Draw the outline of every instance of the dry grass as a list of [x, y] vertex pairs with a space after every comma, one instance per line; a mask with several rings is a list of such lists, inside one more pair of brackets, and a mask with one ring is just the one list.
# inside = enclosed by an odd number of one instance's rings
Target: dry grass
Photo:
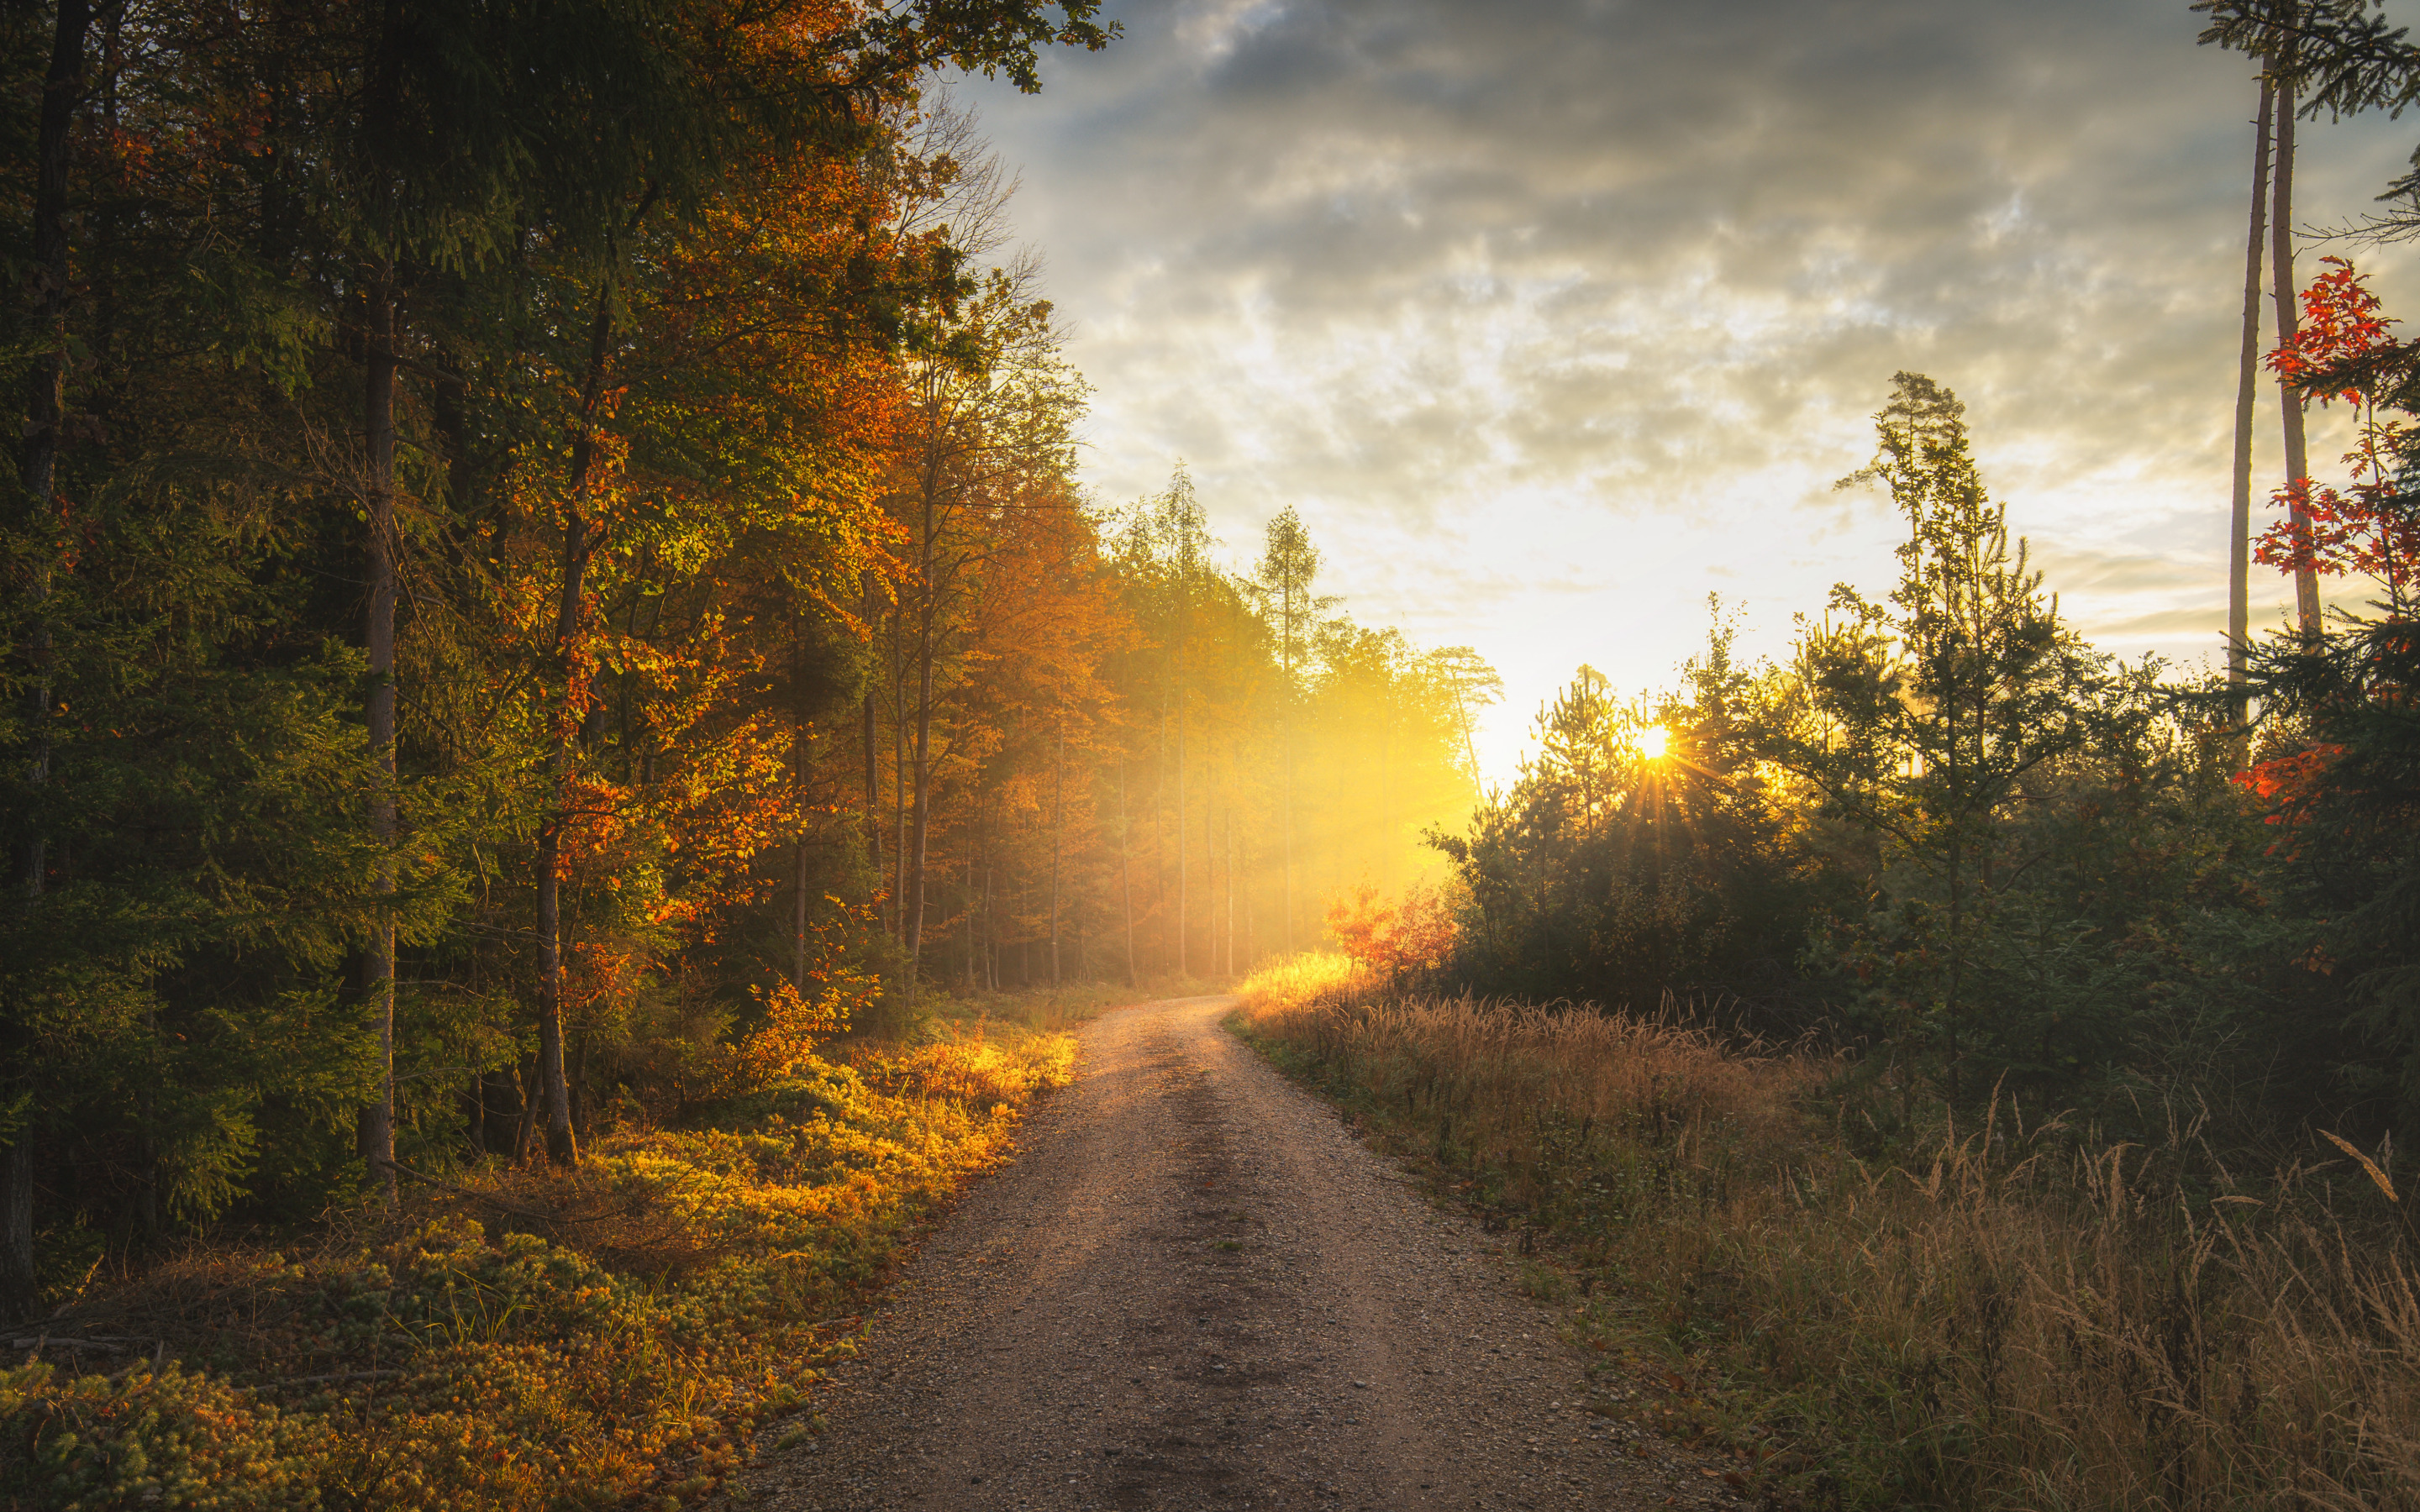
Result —
[[713, 1129], [617, 1131], [600, 1139], [576, 1175], [494, 1169], [410, 1190], [402, 1209], [351, 1214], [301, 1252], [204, 1246], [95, 1295], [49, 1326], [40, 1359], [0, 1372], [0, 1508], [497, 1508], [674, 1506], [706, 1499], [738, 1465], [760, 1420], [810, 1403], [821, 1364], [854, 1348], [856, 1308], [930, 1215], [970, 1174], [1004, 1157], [1026, 1103], [1068, 1077], [1074, 1047], [1065, 1037], [992, 1025], [946, 1026], [913, 1047], [865, 1042], [735, 1103]]
[[1853, 1155], [1839, 1120], [1856, 1118], [1836, 1061], [1806, 1054], [1745, 1050], [1673, 1021], [1458, 1000], [1392, 1002], [1334, 958], [1309, 958], [1246, 983], [1244, 1022], [1273, 1056], [1320, 1083], [1502, 1223], [1534, 1232], [1585, 1302], [1574, 1326], [1598, 1347], [1654, 1358], [1664, 1389], [1628, 1401], [1616, 1384], [1600, 1404], [1730, 1448], [1770, 1504], [2000, 1508], [2420, 1508], [2420, 1276], [2381, 1195], [2346, 1163], [2240, 1181], [2180, 1122], [2156, 1147], [2102, 1146], [2055, 1118], [2029, 1123], [2004, 1105], [1979, 1129], [1943, 1128], [1876, 1161]]

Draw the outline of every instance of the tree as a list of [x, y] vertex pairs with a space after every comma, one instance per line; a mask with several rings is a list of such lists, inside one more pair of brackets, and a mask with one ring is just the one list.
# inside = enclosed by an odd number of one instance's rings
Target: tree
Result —
[[[2291, 344], [2297, 326], [2291, 192], [2295, 151], [2293, 70], [2296, 53], [2290, 48], [2273, 61], [2287, 73], [2273, 90], [2275, 162], [2273, 177], [2273, 291], [2281, 343]], [[2308, 477], [2304, 399], [2281, 379], [2286, 479], [2290, 488]], [[2304, 637], [2319, 635], [2321, 613], [2315, 575], [2305, 570], [2294, 574], [2298, 624]]]
[[2234, 424], [2229, 545], [2228, 679], [2240, 704], [2235, 715], [2241, 723], [2249, 712], [2242, 706], [2249, 649], [2250, 505], [2254, 423], [2258, 373], [2262, 247], [2268, 200], [2274, 80], [2265, 67], [2260, 73], [2242, 310], [2238, 389]]
[[970, 573], [988, 550], [989, 526], [1000, 521], [1015, 479], [1029, 466], [1055, 464], [1063, 455], [1084, 393], [1062, 361], [1049, 306], [1030, 294], [1031, 271], [1013, 269], [994, 273], [979, 290], [936, 303], [931, 351], [916, 359], [910, 382], [908, 472], [895, 497], [915, 553], [898, 615], [910, 636], [906, 662], [897, 671], [908, 778], [903, 844], [902, 942], [910, 995], [924, 937], [939, 764], [948, 754], [935, 746], [935, 714], [947, 689], [942, 684]]
[[1338, 600], [1314, 595], [1311, 590], [1323, 563], [1295, 510], [1289, 504], [1266, 527], [1264, 550], [1253, 572], [1249, 587], [1275, 633], [1280, 671], [1281, 797], [1280, 821], [1282, 895], [1281, 937], [1286, 950], [1293, 950], [1296, 909], [1295, 887], [1294, 730], [1304, 662], [1315, 627]]
[[[0, 1309], [29, 1307], [33, 1192], [125, 1255], [176, 1222], [316, 1211], [403, 1160], [453, 1159], [516, 1079], [524, 1134], [540, 1116], [559, 1155], [682, 969], [747, 1003], [762, 857], [780, 848], [799, 902], [808, 834], [825, 822], [813, 753], [820, 702], [851, 679], [809, 677], [804, 648], [847, 640], [866, 576], [891, 564], [872, 480], [918, 308], [958, 277], [947, 233], [893, 235], [891, 210], [946, 170], [903, 143], [897, 125], [927, 70], [945, 61], [1033, 84], [1037, 48], [1107, 41], [1089, 4], [909, 4], [863, 14], [680, 3], [535, 8], [514, 0], [203, 12], [74, 4], [11, 13], [8, 73], [25, 130], [8, 134], [11, 266], [36, 269], [32, 315], [0, 362], [27, 404], [0, 530], [6, 710], [0, 710], [0, 837], [12, 871], [0, 957]], [[809, 976], [794, 905], [781, 962], [794, 995]]]
[[2385, 596], [2380, 606], [2390, 617], [2408, 618], [2420, 609], [2420, 586], [2411, 575], [2420, 558], [2420, 521], [2414, 521], [2406, 479], [2413, 440], [2404, 422], [2387, 417], [2389, 409], [2410, 406], [2420, 379], [2420, 347], [2395, 340], [2386, 329], [2394, 324], [2349, 259], [2323, 258], [2328, 270], [2300, 295], [2308, 324], [2298, 326], [2267, 359], [2281, 382], [2303, 402], [2349, 403], [2355, 410], [2356, 444], [2344, 459], [2352, 475], [2349, 487], [2319, 486], [2306, 475], [2277, 490], [2273, 500], [2288, 513], [2258, 538], [2257, 560], [2297, 579], [2357, 572], [2370, 577]]
[[1971, 454], [1962, 403], [1928, 377], [1901, 372], [1876, 423], [1878, 455], [1838, 486], [1882, 483], [1908, 522], [1899, 584], [1884, 606], [1844, 585], [1833, 591], [1834, 622], [1809, 631], [1798, 646], [1789, 717], [1778, 721], [1768, 752], [1822, 792], [1827, 810], [1877, 838], [1885, 868], [1903, 871], [1901, 918], [1916, 935], [1901, 958], [1922, 963], [1899, 980], [1905, 1032], [1931, 1041], [1941, 1054], [1951, 1101], [1961, 1098], [1961, 1037], [1977, 1017], [1968, 971], [1994, 897], [1993, 842], [1998, 822], [2028, 773], [2081, 747], [2088, 730], [2080, 699], [2087, 660], [2027, 563], [2023, 541], [2011, 550], [2005, 507], [1990, 500]]
[[[2263, 140], [2273, 140], [2275, 153], [2269, 222], [2273, 241], [2273, 282], [2281, 342], [2290, 342], [2295, 331], [2292, 202], [2296, 119], [2324, 109], [2336, 116], [2381, 107], [2397, 114], [2420, 98], [2420, 51], [2405, 41], [2405, 28], [2391, 28], [2364, 0], [2197, 0], [2192, 8], [2211, 18], [2198, 40], [2256, 55], [2261, 59], [2264, 93]], [[2292, 490], [2308, 476], [2301, 399], [2281, 386], [2287, 487]], [[2321, 634], [2321, 609], [2315, 574], [2299, 570], [2294, 576], [2298, 626], [2306, 638]], [[2239, 486], [2232, 566], [2238, 585], [2245, 581], [2239, 548], [2248, 530], [2248, 492]], [[2420, 227], [2409, 219], [2392, 215], [2369, 223], [2373, 236], [2394, 237]], [[2420, 189], [2420, 172], [2391, 185], [2384, 198], [2412, 199]], [[2230, 609], [2231, 667], [2237, 666], [2248, 626], [2236, 624]], [[2247, 407], [2239, 396], [2239, 427]], [[2257, 332], [2245, 336], [2247, 355]], [[2239, 455], [2248, 443], [2239, 435]]]
[[1431, 651], [1421, 660], [1422, 674], [1435, 683], [1440, 696], [1450, 703], [1461, 734], [1471, 780], [1475, 783], [1481, 778], [1475, 748], [1475, 712], [1501, 700], [1505, 688], [1501, 676], [1469, 646], [1453, 646]]
[[1190, 666], [1197, 611], [1209, 590], [1207, 554], [1213, 547], [1205, 513], [1181, 461], [1165, 491], [1139, 501], [1128, 518], [1124, 542], [1124, 561], [1140, 600], [1137, 607], [1156, 646], [1160, 664], [1158, 751], [1161, 769], [1173, 766], [1173, 912], [1166, 926], [1164, 952], [1180, 977], [1188, 975], [1187, 797], [1188, 714], [1195, 698]]

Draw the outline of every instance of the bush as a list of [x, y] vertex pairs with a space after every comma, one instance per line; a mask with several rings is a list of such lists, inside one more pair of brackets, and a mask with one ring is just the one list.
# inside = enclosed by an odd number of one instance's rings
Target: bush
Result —
[[198, 1251], [85, 1304], [85, 1327], [55, 1321], [57, 1352], [124, 1350], [85, 1333], [105, 1317], [114, 1341], [139, 1336], [165, 1363], [108, 1375], [78, 1374], [43, 1361], [0, 1374], [0, 1504], [11, 1508], [528, 1508], [699, 1501], [738, 1467], [757, 1422], [805, 1401], [825, 1362], [852, 1349], [853, 1310], [941, 1200], [1007, 1152], [1023, 1106], [1069, 1076], [1073, 1044], [1064, 1036], [951, 1028], [922, 1046], [860, 1045], [847, 1064], [804, 1057], [788, 1078], [725, 1105], [726, 1128], [622, 1131], [600, 1141], [576, 1175], [492, 1171], [464, 1185], [425, 1188], [354, 1240], [302, 1257], [221, 1248]]

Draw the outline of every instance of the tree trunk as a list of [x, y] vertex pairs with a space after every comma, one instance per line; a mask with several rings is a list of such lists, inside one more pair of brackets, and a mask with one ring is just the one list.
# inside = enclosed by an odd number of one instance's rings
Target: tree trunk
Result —
[[[2294, 89], [2282, 82], [2274, 89], [2274, 147], [2273, 236], [2273, 289], [2280, 346], [2292, 339], [2297, 330], [2298, 318], [2291, 216], [2291, 194], [2294, 162]], [[2286, 474], [2289, 484], [2308, 477], [2304, 427], [2304, 399], [2281, 378]], [[2295, 572], [2298, 629], [2306, 640], [2315, 640], [2321, 633], [2322, 617], [2315, 570], [2305, 563]], [[2308, 531], [2308, 513], [2298, 504], [2290, 512], [2299, 534]]]
[[540, 980], [538, 1071], [548, 1160], [560, 1167], [576, 1165], [579, 1157], [565, 1057], [560, 884], [562, 840], [573, 764], [572, 735], [581, 722], [586, 689], [577, 671], [575, 655], [583, 619], [584, 571], [592, 547], [586, 513], [596, 465], [594, 425], [611, 346], [611, 284], [600, 288], [592, 332], [589, 371], [584, 381], [578, 432], [573, 447], [570, 498], [565, 532], [554, 653], [565, 679], [563, 704], [553, 721], [550, 771], [554, 791], [540, 829], [537, 860], [537, 901]]
[[807, 988], [807, 933], [809, 863], [809, 839], [807, 831], [808, 775], [810, 756], [810, 729], [805, 692], [805, 617], [799, 614], [794, 644], [793, 687], [794, 709], [794, 801], [798, 807], [799, 832], [795, 853], [792, 925], [793, 944], [793, 987], [803, 996]]
[[0, 1150], [0, 1321], [16, 1322], [33, 1319], [40, 1310], [40, 1296], [33, 1242], [34, 1149], [30, 1127], [21, 1127], [13, 1140]]
[[1133, 913], [1131, 891], [1130, 848], [1126, 822], [1125, 762], [1122, 757], [1119, 777], [1119, 827], [1122, 897], [1124, 916], [1126, 970], [1129, 989], [1139, 986], [1135, 957]]
[[[53, 532], [56, 458], [64, 405], [70, 258], [66, 210], [73, 117], [83, 85], [85, 39], [91, 16], [85, 0], [58, 0], [53, 46], [40, 99], [36, 146], [36, 182], [29, 280], [35, 292], [31, 312], [39, 347], [31, 365], [21, 475], [34, 534]], [[0, 1151], [0, 1321], [31, 1318], [39, 1304], [33, 1238], [33, 1130], [30, 1116]], [[27, 594], [35, 609], [25, 648], [31, 672], [23, 708], [31, 739], [26, 770], [31, 786], [43, 787], [49, 779], [54, 654], [51, 629], [43, 610], [49, 593], [49, 567], [46, 560], [38, 566]], [[14, 860], [19, 885], [28, 901], [41, 898], [47, 885], [47, 848], [38, 822]], [[33, 1090], [29, 1049], [11, 1029], [0, 1033], [8, 1071], [0, 1073], [0, 1100]]]
[[1180, 687], [1176, 699], [1176, 807], [1174, 815], [1176, 884], [1174, 926], [1176, 976], [1181, 980], [1189, 975], [1187, 887], [1186, 828], [1187, 775], [1185, 702]]
[[1295, 914], [1292, 795], [1293, 791], [1293, 771], [1291, 735], [1291, 709], [1281, 720], [1283, 883], [1282, 901], [1284, 910], [1281, 935], [1284, 949], [1290, 954], [1295, 950], [1294, 934]]
[[1049, 964], [1051, 984], [1055, 990], [1062, 985], [1060, 949], [1061, 892], [1061, 865], [1063, 827], [1063, 782], [1064, 739], [1063, 719], [1058, 730], [1054, 761], [1052, 840], [1049, 914]]
[[920, 611], [916, 725], [912, 754], [912, 829], [904, 945], [907, 963], [908, 1001], [913, 1004], [920, 959], [925, 900], [931, 803], [931, 733], [933, 704], [934, 648], [933, 604], [928, 591]]
[[511, 1162], [517, 1166], [528, 1158], [535, 1141], [540, 1101], [535, 1094], [539, 1062], [535, 1056], [525, 1057], [515, 1071], [514, 1086], [519, 1103], [509, 1155]]
[[395, 637], [398, 555], [395, 488], [395, 319], [390, 270], [381, 269], [369, 292], [365, 347], [365, 403], [368, 587], [365, 625], [368, 682], [365, 711], [374, 785], [369, 803], [370, 828], [380, 852], [373, 885], [380, 901], [370, 942], [356, 959], [357, 990], [377, 1047], [379, 1088], [375, 1100], [361, 1111], [358, 1133], [360, 1153], [391, 1199], [395, 1196], [394, 1098], [396, 933], [390, 910], [396, 885], [393, 855], [396, 838], [396, 775], [397, 692], [395, 674]]
[[892, 937], [904, 947], [906, 940], [906, 910], [908, 844], [907, 682], [903, 645], [906, 605], [894, 604], [892, 617], [892, 856], [891, 900]]
[[[876, 710], [873, 679], [870, 675], [861, 701], [861, 729], [863, 751], [864, 825], [866, 830], [869, 866], [877, 878], [882, 872], [882, 837], [879, 814], [879, 795]], [[869, 569], [861, 577], [865, 616], [870, 637], [876, 597], [875, 574]]]
[[2273, 81], [2263, 61], [2257, 128], [2240, 350], [2239, 384], [2235, 412], [2230, 525], [2227, 674], [2235, 718], [2240, 725], [2248, 717], [2247, 670], [2249, 626], [2248, 575], [2250, 557], [2250, 505], [2255, 413], [2258, 371], [2263, 250], [2269, 179]]

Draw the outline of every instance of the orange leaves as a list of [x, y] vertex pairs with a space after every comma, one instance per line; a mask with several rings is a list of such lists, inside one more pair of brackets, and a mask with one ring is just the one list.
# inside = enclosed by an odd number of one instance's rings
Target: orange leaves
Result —
[[567, 879], [588, 863], [614, 848], [628, 833], [631, 816], [627, 806], [627, 789], [592, 773], [573, 773], [563, 785], [562, 797], [565, 825], [559, 852], [558, 875]]
[[2305, 801], [2317, 789], [2319, 780], [2346, 748], [2338, 745], [2319, 745], [2304, 751], [2260, 763], [2233, 778], [2236, 784], [2283, 807], [2291, 807]]
[[759, 1088], [786, 1076], [810, 1057], [820, 1040], [846, 1027], [851, 1011], [864, 995], [828, 994], [810, 1003], [791, 982], [780, 980], [769, 989], [752, 986], [751, 991], [764, 1012], [764, 1022], [745, 1040], [740, 1052], [744, 1078]]
[[2259, 763], [2231, 779], [2270, 805], [2272, 810], [2264, 821], [2272, 825], [2297, 825], [2327, 790], [2333, 769], [2346, 750], [2342, 745], [2316, 745], [2299, 752]]
[[1327, 903], [1326, 927], [1343, 953], [1366, 968], [1384, 973], [1391, 981], [1407, 974], [1440, 969], [1450, 956], [1459, 933], [1449, 901], [1437, 887], [1418, 883], [1405, 889], [1400, 903], [1388, 903], [1373, 885], [1365, 880]]
[[1346, 955], [1364, 964], [1376, 964], [1386, 954], [1385, 941], [1392, 934], [1396, 911], [1382, 901], [1377, 888], [1366, 880], [1327, 903], [1326, 927]]

